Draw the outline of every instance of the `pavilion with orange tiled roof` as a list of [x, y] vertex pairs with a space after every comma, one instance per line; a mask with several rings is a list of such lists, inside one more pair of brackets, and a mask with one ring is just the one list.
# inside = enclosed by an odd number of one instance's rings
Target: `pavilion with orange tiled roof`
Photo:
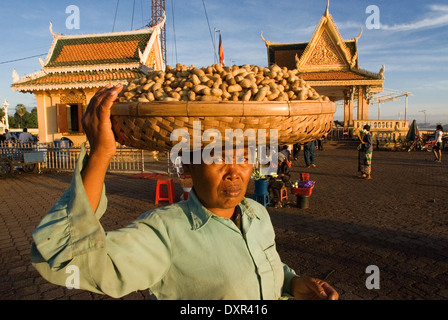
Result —
[[353, 112], [354, 106], [357, 99], [357, 120], [369, 120], [369, 101], [374, 94], [382, 92], [384, 79], [384, 65], [378, 73], [366, 71], [359, 67], [357, 43], [363, 31], [355, 38], [348, 40], [343, 40], [333, 19], [329, 12], [329, 0], [326, 9], [317, 26], [309, 42], [297, 43], [275, 43], [267, 40], [261, 35], [267, 48], [268, 60], [269, 65], [275, 64], [290, 69], [297, 69], [304, 80], [320, 94], [327, 96], [333, 101], [344, 100], [344, 127], [353, 127], [354, 123]]
[[129, 31], [97, 34], [77, 35], [65, 35], [53, 33], [50, 23], [50, 31], [53, 36], [53, 41], [45, 61], [39, 60], [43, 70], [20, 78], [14, 70], [12, 89], [19, 92], [32, 93], [36, 96], [39, 132], [39, 142], [51, 142], [64, 136], [69, 138], [77, 144], [85, 140], [81, 125], [81, 118], [90, 100], [97, 91], [108, 84], [127, 84], [129, 80], [142, 77], [150, 70], [165, 70], [165, 65], [162, 56], [160, 34], [164, 22], [151, 28]]

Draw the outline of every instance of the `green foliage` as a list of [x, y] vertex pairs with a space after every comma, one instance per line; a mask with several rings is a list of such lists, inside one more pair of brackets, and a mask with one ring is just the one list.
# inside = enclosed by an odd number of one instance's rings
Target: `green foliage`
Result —
[[9, 116], [8, 117], [9, 124], [10, 128], [38, 128], [37, 115], [37, 108], [33, 108], [29, 113], [26, 108], [23, 104], [18, 104], [15, 109], [16, 111], [13, 117]]
[[261, 174], [259, 170], [256, 169], [252, 174], [252, 178], [255, 179], [265, 179], [266, 177], [265, 175]]
[[23, 116], [27, 111], [25, 105], [21, 104], [18, 104], [15, 109], [16, 110], [16, 114], [20, 115], [18, 116]]

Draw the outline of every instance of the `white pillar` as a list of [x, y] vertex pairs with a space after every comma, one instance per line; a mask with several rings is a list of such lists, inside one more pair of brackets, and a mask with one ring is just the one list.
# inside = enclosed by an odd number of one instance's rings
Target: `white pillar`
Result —
[[2, 105], [3, 105], [5, 114], [4, 119], [5, 117], [5, 129], [9, 129], [8, 111], [9, 103], [5, 100], [7, 99], [5, 99]]

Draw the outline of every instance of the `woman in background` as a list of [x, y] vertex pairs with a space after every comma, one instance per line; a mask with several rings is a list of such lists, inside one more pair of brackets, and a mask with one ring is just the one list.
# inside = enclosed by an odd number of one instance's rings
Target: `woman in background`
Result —
[[435, 145], [433, 149], [433, 152], [435, 156], [435, 162], [441, 162], [442, 154], [442, 142], [443, 132], [443, 128], [441, 125], [437, 125], [435, 135]]
[[358, 171], [361, 175], [359, 177], [367, 180], [371, 180], [371, 172], [372, 154], [373, 150], [372, 141], [372, 137], [370, 131], [370, 125], [365, 125], [362, 132], [361, 139], [361, 143], [359, 147], [358, 160]]

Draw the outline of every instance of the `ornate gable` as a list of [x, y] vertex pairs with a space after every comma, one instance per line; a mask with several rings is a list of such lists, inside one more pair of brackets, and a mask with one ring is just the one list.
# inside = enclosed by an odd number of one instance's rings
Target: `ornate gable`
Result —
[[330, 14], [327, 11], [322, 17], [311, 39], [301, 57], [296, 56], [296, 65], [298, 70], [303, 72], [307, 71], [350, 70], [353, 63], [352, 52], [341, 37], [337, 28]]
[[313, 49], [307, 57], [306, 61], [304, 61], [302, 69], [324, 66], [328, 69], [330, 67], [342, 67], [346, 66], [346, 62], [339, 52], [337, 47], [326, 30], [324, 30], [321, 34], [316, 44]]
[[291, 69], [297, 68], [299, 71], [304, 72], [351, 71], [359, 72], [359, 67], [357, 47], [357, 43], [362, 33], [362, 27], [359, 35], [349, 40], [343, 40], [335, 23], [328, 10], [329, 4], [327, 2], [327, 7], [316, 28], [309, 42], [293, 43], [277, 43], [266, 40], [261, 32], [261, 37], [267, 48], [268, 60], [269, 65], [274, 64]]
[[326, 9], [318, 23], [309, 42], [278, 43], [266, 40], [261, 32], [261, 37], [267, 48], [268, 65], [276, 65], [290, 69], [297, 69], [304, 80], [321, 94], [328, 96], [335, 101], [345, 99], [347, 92], [354, 92], [353, 88], [361, 86], [367, 87], [370, 92], [381, 92], [384, 80], [384, 65], [378, 73], [360, 69], [358, 55], [358, 41], [362, 34], [362, 27], [358, 36], [348, 40], [343, 40], [335, 23], [329, 12], [329, 0], [328, 0]]

